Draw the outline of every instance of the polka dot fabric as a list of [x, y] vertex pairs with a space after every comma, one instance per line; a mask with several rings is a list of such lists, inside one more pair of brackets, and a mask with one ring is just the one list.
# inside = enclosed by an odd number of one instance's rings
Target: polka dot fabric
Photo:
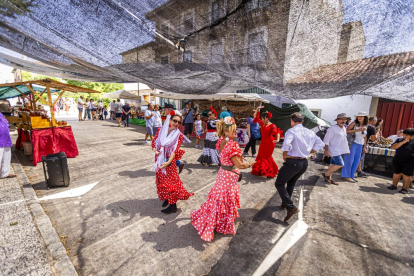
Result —
[[[156, 172], [156, 183], [158, 196], [161, 201], [167, 200], [169, 204], [175, 204], [179, 200], [187, 200], [194, 193], [189, 193], [184, 187], [182, 182], [179, 177], [175, 161], [181, 159], [185, 152], [185, 151], [180, 149], [183, 139], [183, 135], [180, 135], [176, 150], [175, 151], [175, 157], [172, 161], [171, 165], [166, 168], [166, 175], [160, 170]], [[152, 143], [152, 147], [155, 148], [155, 141], [158, 137], [158, 131], [155, 136]], [[155, 160], [158, 158], [156, 156]]]
[[[236, 234], [235, 225], [235, 219], [239, 216], [237, 208], [240, 208], [240, 203], [239, 186], [237, 185], [238, 175], [229, 171], [224, 170], [220, 168], [216, 180], [216, 182], [208, 194], [207, 201], [201, 205], [200, 209], [191, 213], [192, 224], [197, 230], [202, 239], [209, 242], [214, 238], [214, 232], [225, 234]], [[228, 141], [224, 147], [220, 157], [221, 164], [228, 166], [232, 166], [235, 164], [229, 159], [234, 156], [242, 157], [242, 151], [237, 143], [233, 141]], [[224, 139], [220, 138], [217, 143], [216, 146], [219, 151], [220, 142]], [[240, 172], [237, 168], [233, 171], [240, 173]]]

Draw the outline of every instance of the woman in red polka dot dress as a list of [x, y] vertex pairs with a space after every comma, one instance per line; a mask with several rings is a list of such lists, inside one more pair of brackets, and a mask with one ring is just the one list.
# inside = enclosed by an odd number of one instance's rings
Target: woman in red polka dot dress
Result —
[[235, 235], [235, 219], [239, 216], [237, 208], [240, 208], [240, 201], [238, 181], [240, 169], [250, 168], [254, 164], [254, 160], [249, 163], [243, 163], [242, 152], [238, 144], [232, 140], [237, 137], [236, 126], [234, 119], [227, 116], [224, 120], [220, 120], [217, 124], [217, 129], [218, 133], [221, 138], [217, 141], [216, 147], [220, 154], [221, 167], [219, 171], [214, 185], [208, 194], [207, 201], [201, 205], [200, 209], [191, 213], [191, 222], [196, 229], [203, 240], [210, 242], [214, 237], [214, 232], [226, 234], [231, 234]]
[[178, 200], [186, 200], [194, 194], [188, 192], [184, 187], [182, 182], [179, 177], [176, 165], [176, 161], [181, 159], [185, 151], [180, 149], [181, 144], [186, 137], [179, 131], [178, 127], [181, 122], [181, 117], [172, 111], [165, 121], [163, 127], [158, 130], [152, 142], [152, 148], [155, 155], [155, 163], [154, 167], [156, 172], [156, 183], [158, 196], [161, 201], [163, 201], [162, 207], [170, 206], [160, 211], [164, 213], [174, 213], [178, 210], [176, 204]]

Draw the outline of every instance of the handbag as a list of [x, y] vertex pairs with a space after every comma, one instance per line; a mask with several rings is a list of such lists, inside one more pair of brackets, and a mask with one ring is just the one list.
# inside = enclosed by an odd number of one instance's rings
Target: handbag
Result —
[[[356, 137], [355, 132], [347, 134], [347, 136], [348, 146], [351, 147], [354, 142]], [[356, 128], [356, 124], [353, 129], [355, 130]]]

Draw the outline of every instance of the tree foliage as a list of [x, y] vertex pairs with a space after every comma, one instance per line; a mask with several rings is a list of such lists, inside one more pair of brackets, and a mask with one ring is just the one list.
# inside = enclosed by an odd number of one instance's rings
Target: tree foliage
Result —
[[36, 1], [30, 0], [0, 0], [0, 13], [1, 15], [9, 17], [16, 18], [16, 15], [22, 15], [31, 12], [30, 8], [36, 7], [36, 4], [33, 3]]

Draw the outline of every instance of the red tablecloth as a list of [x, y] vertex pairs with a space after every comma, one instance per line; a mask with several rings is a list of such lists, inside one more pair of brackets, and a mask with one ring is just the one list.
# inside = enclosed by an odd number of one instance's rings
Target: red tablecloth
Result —
[[75, 140], [72, 130], [70, 126], [66, 127], [57, 127], [45, 129], [36, 129], [32, 130], [33, 159], [33, 165], [36, 166], [38, 162], [42, 161], [41, 157], [50, 154], [57, 153], [63, 151], [68, 158], [74, 158], [79, 154]]

